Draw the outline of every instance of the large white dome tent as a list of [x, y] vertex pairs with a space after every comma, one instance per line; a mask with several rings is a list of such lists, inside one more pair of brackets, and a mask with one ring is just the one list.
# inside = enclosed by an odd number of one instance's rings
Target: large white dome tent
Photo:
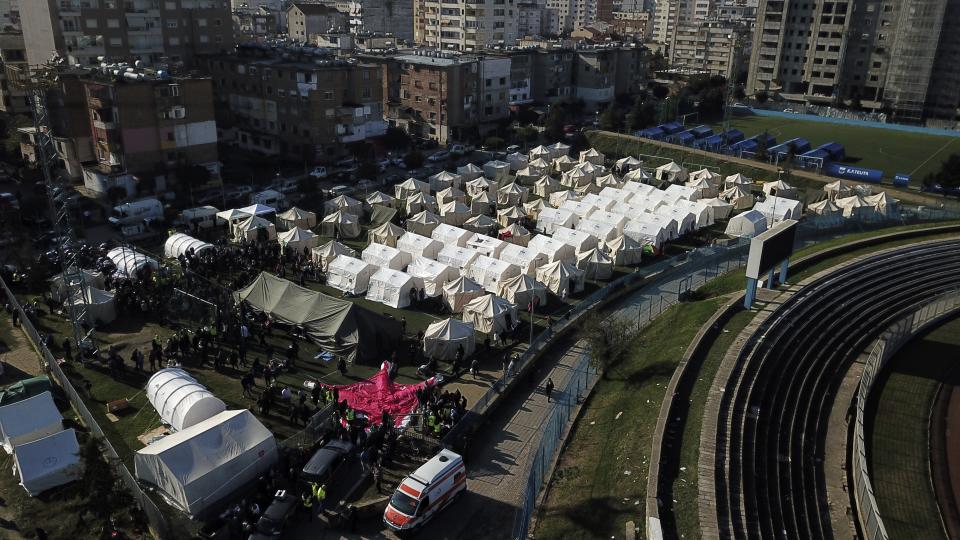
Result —
[[226, 410], [225, 403], [214, 395], [184, 370], [180, 368], [167, 368], [156, 372], [148, 381], [146, 387], [146, 396], [159, 414], [162, 421], [177, 432], [210, 418]]
[[205, 250], [212, 249], [213, 245], [181, 233], [173, 233], [166, 241], [164, 245], [164, 256], [168, 258], [177, 258], [181, 255], [185, 255], [191, 248], [195, 254], [199, 254]]

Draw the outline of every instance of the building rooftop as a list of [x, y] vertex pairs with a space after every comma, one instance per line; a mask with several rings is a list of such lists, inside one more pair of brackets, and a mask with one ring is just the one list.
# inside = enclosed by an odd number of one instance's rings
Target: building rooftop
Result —
[[339, 13], [339, 11], [334, 7], [319, 3], [306, 3], [298, 2], [293, 4], [289, 9], [296, 8], [303, 12], [306, 15], [326, 15], [332, 13]]

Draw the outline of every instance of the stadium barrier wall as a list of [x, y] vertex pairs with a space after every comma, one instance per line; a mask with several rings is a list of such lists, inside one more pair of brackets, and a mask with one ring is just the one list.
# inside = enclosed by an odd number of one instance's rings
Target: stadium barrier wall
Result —
[[960, 138], [960, 131], [909, 125], [888, 123], [873, 122], [843, 118], [830, 117], [808, 114], [800, 114], [760, 109], [752, 109], [753, 114], [760, 117], [771, 117], [828, 124], [833, 124], [904, 132]]

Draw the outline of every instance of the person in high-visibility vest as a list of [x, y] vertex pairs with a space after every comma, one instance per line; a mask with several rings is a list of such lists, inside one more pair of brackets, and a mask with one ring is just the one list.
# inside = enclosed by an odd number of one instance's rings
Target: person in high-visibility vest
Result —
[[432, 412], [427, 418], [427, 431], [428, 433], [432, 432], [436, 433], [436, 427], [438, 423], [436, 416]]
[[308, 517], [308, 521], [312, 522], [313, 516], [313, 512], [312, 510], [314, 498], [313, 492], [304, 490], [301, 494], [302, 507]]
[[318, 508], [321, 513], [324, 511], [325, 500], [326, 496], [326, 484], [318, 486], [315, 492], [315, 497], [318, 502]]
[[348, 408], [346, 412], [346, 418], [349, 423], [353, 422], [355, 418], [355, 413], [353, 409], [352, 408]]

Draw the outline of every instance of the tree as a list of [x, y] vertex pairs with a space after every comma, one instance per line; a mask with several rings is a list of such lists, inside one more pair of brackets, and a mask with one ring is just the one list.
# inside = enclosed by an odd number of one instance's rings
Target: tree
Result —
[[769, 99], [769, 93], [765, 90], [761, 90], [755, 94], [755, 99], [758, 103], [762, 104], [766, 103]]
[[606, 376], [607, 369], [618, 364], [630, 350], [637, 331], [636, 326], [630, 321], [621, 317], [610, 317], [605, 319], [600, 315], [592, 314], [587, 316], [579, 331], [579, 337], [587, 342], [590, 348], [591, 358], [591, 364]]
[[669, 89], [665, 86], [657, 84], [653, 86], [652, 91], [653, 96], [658, 100], [662, 100], [666, 98], [669, 94]]
[[544, 123], [545, 127], [544, 134], [548, 140], [554, 141], [563, 139], [565, 134], [564, 130], [565, 120], [564, 110], [557, 105], [553, 105], [549, 110], [545, 118]]
[[112, 467], [103, 457], [103, 450], [98, 442], [94, 437], [90, 436], [80, 449], [80, 455], [84, 465], [84, 471], [81, 483], [89, 501], [88, 510], [100, 519], [107, 519], [115, 510], [128, 508], [134, 505], [131, 497], [126, 490], [120, 488]]
[[744, 100], [746, 98], [746, 94], [743, 86], [738, 85], [733, 92], [733, 96], [735, 100], [740, 101]]
[[764, 162], [768, 161], [768, 135], [765, 130], [757, 139], [757, 146], [756, 151], [754, 156], [756, 160]]
[[610, 131], [619, 131], [623, 125], [623, 115], [621, 110], [613, 104], [611, 104], [599, 115], [599, 125], [600, 129]]
[[518, 127], [514, 130], [514, 134], [515, 138], [518, 142], [525, 142], [534, 141], [539, 136], [539, 132], [535, 127], [527, 125], [527, 126]]
[[374, 160], [374, 156], [371, 152], [363, 158], [358, 168], [358, 173], [361, 178], [368, 179], [374, 179], [379, 173], [379, 164]]
[[0, 126], [5, 134], [2, 144], [0, 148], [5, 155], [13, 157], [20, 157], [20, 134], [18, 130], [20, 128], [34, 126], [31, 118], [25, 115], [19, 115], [9, 116], [5, 115], [2, 119], [2, 126]]
[[424, 156], [419, 150], [414, 150], [406, 155], [404, 158], [404, 162], [408, 169], [415, 169], [420, 168], [423, 164], [425, 160]]
[[391, 151], [400, 151], [404, 150], [410, 146], [411, 140], [408, 134], [402, 129], [395, 127], [389, 127], [382, 139], [384, 146]]
[[531, 124], [536, 123], [539, 118], [539, 116], [536, 111], [529, 107], [525, 107], [520, 109], [516, 114], [515, 117], [518, 123], [522, 125], [527, 125]]
[[960, 153], [954, 153], [949, 156], [938, 171], [928, 174], [923, 181], [924, 185], [931, 186], [937, 183], [945, 189], [950, 189], [960, 187]]
[[179, 184], [182, 189], [193, 188], [201, 186], [207, 183], [211, 178], [211, 173], [207, 168], [199, 165], [186, 165], [177, 168], [176, 175]]
[[492, 136], [485, 139], [484, 146], [489, 149], [499, 149], [505, 146], [506, 142], [503, 138], [496, 136]]

